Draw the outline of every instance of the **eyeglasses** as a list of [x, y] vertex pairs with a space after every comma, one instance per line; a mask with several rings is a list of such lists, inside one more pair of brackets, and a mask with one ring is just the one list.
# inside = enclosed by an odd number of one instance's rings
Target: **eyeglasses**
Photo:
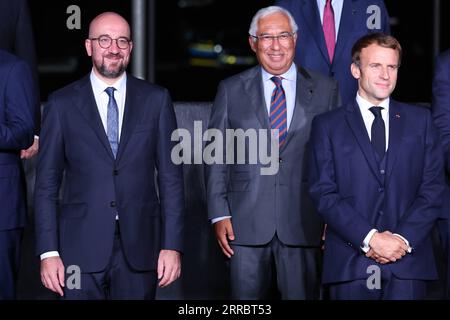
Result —
[[90, 40], [97, 40], [99, 44], [100, 48], [107, 49], [112, 45], [112, 41], [115, 40], [118, 48], [123, 49], [127, 49], [131, 40], [125, 37], [121, 37], [114, 39], [107, 35], [102, 35], [102, 36], [95, 38], [90, 38]]
[[261, 43], [266, 44], [271, 44], [276, 38], [281, 44], [286, 44], [294, 37], [295, 33], [296, 32], [284, 32], [278, 35], [268, 35], [266, 34], [257, 36], [253, 35], [250, 34], [250, 36], [260, 41]]

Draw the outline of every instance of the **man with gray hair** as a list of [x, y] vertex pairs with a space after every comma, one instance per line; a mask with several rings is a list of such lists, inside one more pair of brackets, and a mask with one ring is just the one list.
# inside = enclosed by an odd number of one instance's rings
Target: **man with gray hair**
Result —
[[249, 160], [252, 141], [245, 144], [245, 164], [237, 164], [229, 154], [235, 150], [227, 150], [224, 144], [223, 164], [213, 164], [206, 167], [207, 198], [209, 218], [213, 224], [218, 242], [224, 254], [230, 259], [231, 275], [231, 294], [233, 299], [268, 299], [275, 278], [282, 299], [314, 299], [318, 297], [320, 244], [323, 224], [313, 209], [307, 191], [304, 156], [308, 143], [311, 122], [314, 116], [338, 106], [339, 100], [337, 83], [331, 79], [306, 70], [293, 63], [297, 34], [297, 27], [291, 15], [282, 7], [272, 6], [258, 11], [254, 17], [249, 30], [249, 43], [258, 58], [259, 65], [220, 82], [210, 120], [210, 128], [219, 129], [224, 135], [227, 129], [256, 130], [266, 132], [272, 152], [278, 152], [279, 169], [274, 175], [261, 175], [262, 163], [250, 164]]

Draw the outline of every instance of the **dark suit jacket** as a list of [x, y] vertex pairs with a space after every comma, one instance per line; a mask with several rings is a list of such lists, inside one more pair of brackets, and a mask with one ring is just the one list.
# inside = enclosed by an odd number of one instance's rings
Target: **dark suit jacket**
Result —
[[398, 261], [387, 265], [399, 279], [435, 279], [436, 275], [432, 248], [429, 234], [440, 208], [444, 184], [442, 171], [443, 163], [441, 147], [428, 109], [400, 103], [391, 100], [389, 114], [389, 144], [386, 156], [386, 168], [384, 173], [379, 169], [369, 137], [356, 102], [319, 116], [313, 122], [311, 136], [311, 151], [310, 191], [320, 214], [328, 225], [325, 243], [323, 283], [346, 281], [358, 279], [367, 279], [367, 266], [377, 264], [374, 260], [366, 258], [360, 247], [364, 239], [371, 229], [375, 228], [382, 232], [386, 230], [400, 234], [408, 240], [414, 251]]
[[440, 132], [445, 156], [445, 168], [447, 173], [450, 174], [450, 49], [439, 56], [436, 61], [432, 90], [433, 88], [432, 112], [436, 125]]
[[[77, 264], [83, 272], [96, 272], [104, 269], [111, 255], [114, 236], [115, 218], [117, 211], [120, 219], [121, 237], [125, 256], [132, 267], [137, 270], [148, 270], [155, 269], [160, 248], [182, 251], [183, 211], [184, 201], [182, 168], [173, 164], [171, 160], [171, 150], [174, 144], [171, 140], [172, 131], [176, 129], [176, 121], [169, 93], [164, 89], [128, 75], [124, 117], [117, 158], [114, 158], [98, 111], [88, 76], [52, 94], [44, 110], [43, 125], [40, 139], [41, 145], [38, 163], [36, 187], [36, 219], [37, 253], [41, 254], [48, 251], [59, 250], [65, 265]], [[57, 197], [64, 171], [65, 183], [60, 213], [57, 209]], [[158, 169], [159, 197], [155, 183], [155, 169]]]
[[[337, 83], [332, 79], [299, 68], [297, 80], [296, 103], [286, 142], [279, 152], [279, 172], [274, 175], [261, 175], [260, 169], [265, 166], [258, 160], [257, 164], [249, 164], [249, 154], [253, 152], [247, 143], [245, 149], [245, 164], [236, 164], [226, 165], [217, 164], [206, 166], [207, 196], [209, 219], [231, 214], [235, 237], [234, 244], [253, 245], [260, 245], [268, 243], [276, 233], [283, 243], [290, 245], [319, 246], [322, 224], [314, 210], [307, 192], [306, 162], [304, 156], [308, 143], [311, 120], [316, 115], [336, 107], [339, 103]], [[265, 129], [269, 132], [270, 125], [263, 90], [261, 67], [257, 66], [223, 81], [219, 85], [210, 120], [209, 127], [219, 129], [222, 133], [227, 129]]]
[[35, 83], [36, 96], [35, 103], [36, 110], [35, 115], [35, 134], [39, 136], [40, 124], [40, 105], [38, 81], [36, 53], [32, 22], [27, 1], [28, 0], [17, 0], [13, 1], [7, 0], [0, 0], [0, 48], [13, 54], [24, 60], [29, 64]]
[[[297, 64], [303, 67], [335, 78], [338, 82], [341, 96], [343, 104], [347, 104], [355, 98], [357, 90], [357, 82], [350, 73], [351, 57], [351, 49], [355, 42], [362, 36], [372, 32], [379, 32], [390, 33], [389, 21], [389, 17], [383, 1], [381, 0], [344, 0], [342, 12], [335, 50], [334, 58], [332, 64], [330, 62], [321, 24], [319, 11], [316, 0], [277, 0], [276, 4], [290, 11], [296, 21], [299, 29], [295, 60]], [[367, 23], [368, 18], [372, 16], [372, 12], [367, 13], [367, 8], [371, 5], [377, 5], [380, 9], [381, 29], [368, 30]]]
[[20, 150], [28, 148], [33, 141], [34, 121], [33, 123], [34, 111], [34, 88], [30, 70], [28, 66], [25, 62], [10, 54], [0, 49], [0, 201], [1, 205], [0, 212], [0, 231], [4, 230], [8, 230], [24, 226], [26, 218], [26, 205], [23, 182], [21, 178], [21, 171]]

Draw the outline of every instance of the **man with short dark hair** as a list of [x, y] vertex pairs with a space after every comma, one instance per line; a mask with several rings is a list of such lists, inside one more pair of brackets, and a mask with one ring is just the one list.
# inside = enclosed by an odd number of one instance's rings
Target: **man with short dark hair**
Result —
[[436, 279], [437, 275], [431, 245], [430, 232], [441, 205], [444, 186], [442, 153], [437, 134], [428, 109], [393, 101], [390, 96], [395, 87], [402, 54], [401, 46], [395, 38], [380, 33], [363, 36], [353, 45], [351, 71], [358, 83], [358, 92], [355, 101], [314, 119], [311, 132], [310, 177], [310, 191], [319, 212], [327, 224], [324, 258], [323, 283], [329, 285], [331, 299], [423, 299], [425, 295], [425, 281]]

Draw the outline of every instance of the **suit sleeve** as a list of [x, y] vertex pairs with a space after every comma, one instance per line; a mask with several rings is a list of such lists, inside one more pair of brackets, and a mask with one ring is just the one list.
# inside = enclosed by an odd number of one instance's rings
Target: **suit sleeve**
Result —
[[35, 218], [36, 240], [36, 253], [39, 255], [45, 252], [59, 250], [58, 235], [57, 212], [57, 203], [59, 187], [60, 187], [64, 168], [64, 143], [57, 103], [54, 99], [50, 98], [44, 109], [42, 130], [40, 138], [40, 150], [38, 156], [38, 161], [36, 174], [35, 195]]
[[432, 88], [433, 93], [432, 100], [432, 111], [434, 122], [440, 133], [445, 159], [446, 172], [450, 174], [450, 51], [449, 51], [437, 58], [435, 69]]
[[342, 197], [339, 192], [335, 178], [335, 167], [333, 149], [329, 136], [329, 131], [320, 115], [313, 120], [310, 139], [311, 147], [309, 157], [310, 169], [309, 173], [310, 193], [319, 214], [323, 217], [329, 228], [333, 229], [344, 240], [351, 243], [357, 248], [361, 246], [364, 239], [372, 228], [369, 222], [362, 218], [362, 215], [358, 212], [348, 203], [348, 199]]
[[171, 158], [171, 152], [176, 143], [171, 140], [171, 135], [177, 128], [177, 124], [174, 110], [171, 99], [168, 92], [164, 91], [162, 102], [162, 108], [160, 113], [157, 146], [156, 164], [158, 172], [159, 194], [163, 219], [162, 245], [162, 249], [176, 250], [182, 252], [183, 248], [184, 214], [184, 192], [183, 171], [181, 165], [175, 165]]
[[[212, 130], [218, 130], [222, 138], [221, 145], [219, 141], [215, 141], [216, 145], [222, 148], [222, 163], [213, 163], [205, 166], [205, 175], [207, 191], [207, 196], [208, 218], [213, 219], [225, 216], [232, 216], [229, 207], [227, 197], [228, 173], [226, 162], [226, 140], [222, 137], [226, 137], [226, 130], [228, 127], [227, 102], [228, 103], [226, 88], [223, 81], [219, 86], [211, 112], [208, 129], [211, 133]], [[214, 141], [207, 142], [207, 146]]]
[[35, 109], [35, 135], [39, 135], [40, 131], [41, 119], [39, 83], [37, 67], [37, 62], [35, 44], [32, 21], [27, 0], [20, 0], [18, 17], [16, 27], [14, 43], [14, 54], [28, 62], [33, 77], [35, 94], [35, 99], [34, 103]]
[[4, 104], [4, 113], [3, 117], [4, 121], [0, 123], [0, 149], [7, 150], [18, 150], [27, 148], [33, 143], [34, 123], [34, 109], [35, 95], [33, 83], [30, 70], [26, 63], [22, 61], [12, 63], [11, 67], [3, 67], [5, 74], [4, 101], [1, 103]]
[[427, 110], [426, 131], [425, 135], [424, 166], [422, 176], [422, 180], [415, 199], [407, 211], [402, 217], [397, 228], [393, 233], [398, 233], [407, 239], [413, 248], [419, 244], [428, 236], [435, 221], [439, 214], [442, 203], [445, 184], [444, 180], [443, 155], [442, 150], [437, 131], [432, 121], [431, 116]]

